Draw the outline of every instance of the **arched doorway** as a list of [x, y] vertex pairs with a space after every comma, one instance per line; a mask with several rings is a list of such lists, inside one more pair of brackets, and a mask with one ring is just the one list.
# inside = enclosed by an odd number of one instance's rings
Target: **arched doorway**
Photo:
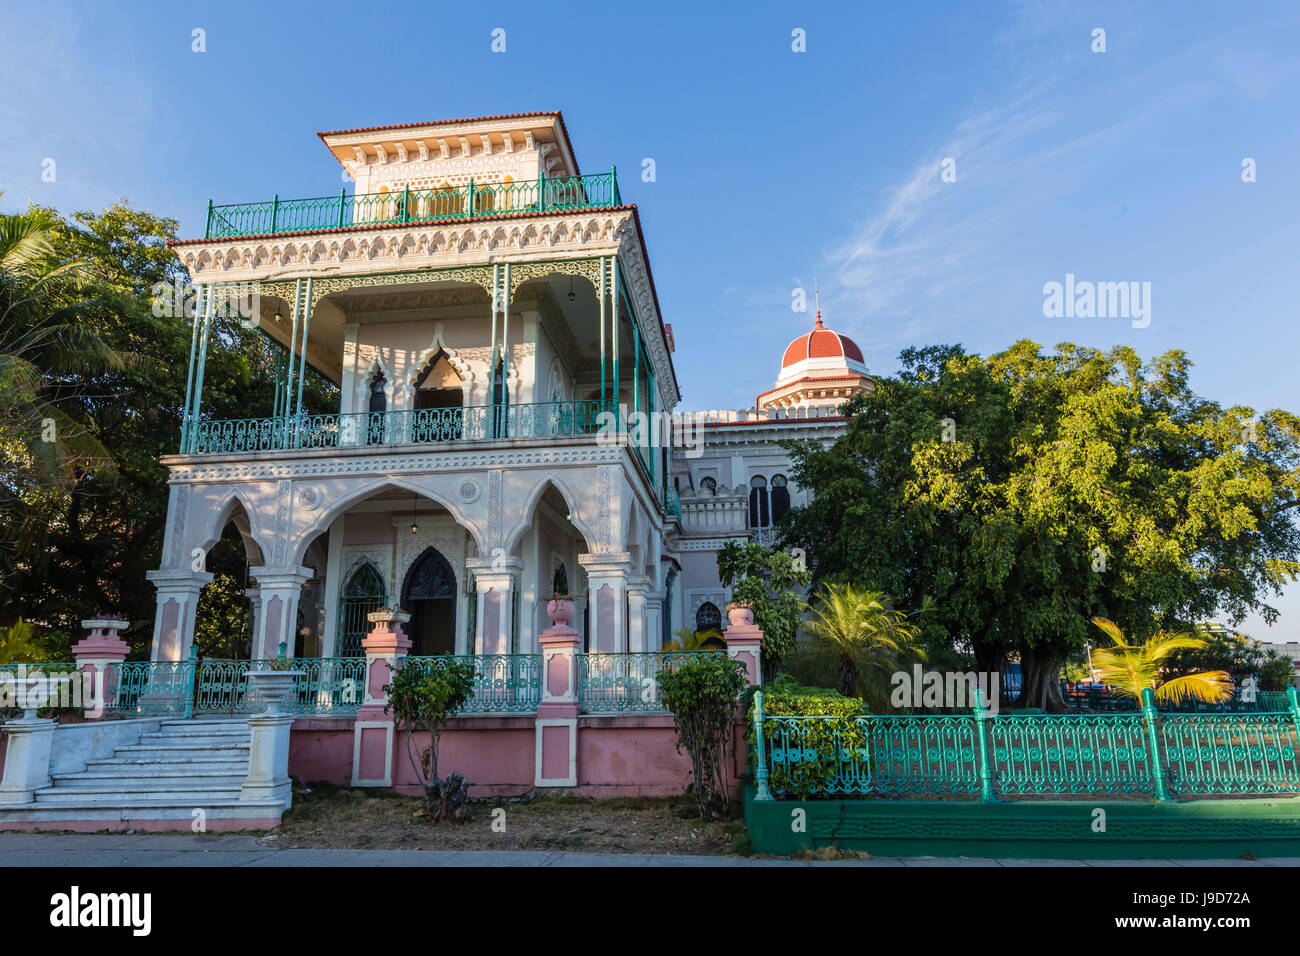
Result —
[[370, 630], [368, 615], [384, 605], [386, 598], [386, 589], [379, 571], [368, 561], [355, 568], [344, 587], [340, 599], [339, 623], [334, 656], [348, 658], [365, 656], [360, 642]]
[[455, 639], [455, 617], [456, 577], [447, 559], [436, 548], [428, 547], [414, 562], [406, 575], [402, 591], [402, 607], [412, 615], [406, 631], [413, 644], [411, 651], [412, 656], [429, 656], [454, 653]]
[[444, 441], [461, 439], [463, 430], [463, 393], [462, 378], [444, 351], [439, 350], [422, 369], [415, 382], [415, 398], [416, 420], [412, 441]]

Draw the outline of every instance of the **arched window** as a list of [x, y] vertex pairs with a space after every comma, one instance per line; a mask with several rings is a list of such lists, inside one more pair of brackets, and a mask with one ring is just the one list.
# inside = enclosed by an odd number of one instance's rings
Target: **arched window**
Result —
[[700, 485], [701, 491], [716, 496], [717, 490], [717, 481], [712, 477], [706, 477], [701, 480]]
[[749, 517], [749, 528], [754, 529], [763, 529], [771, 526], [771, 517], [769, 503], [767, 480], [761, 476], [754, 476], [750, 482]]
[[386, 590], [381, 575], [372, 563], [366, 562], [355, 569], [344, 586], [341, 594], [337, 636], [334, 657], [364, 657], [361, 642], [368, 632], [369, 626], [367, 615], [383, 606], [386, 599]]
[[438, 218], [448, 218], [460, 215], [463, 207], [461, 191], [447, 182], [443, 182], [434, 192], [432, 197], [433, 207], [433, 217]]
[[791, 503], [789, 490], [786, 476], [778, 474], [773, 476], [770, 489], [772, 523], [775, 525], [790, 508]]
[[721, 623], [721, 613], [719, 608], [711, 602], [705, 602], [698, 609], [696, 615], [696, 632], [713, 629], [720, 629]]

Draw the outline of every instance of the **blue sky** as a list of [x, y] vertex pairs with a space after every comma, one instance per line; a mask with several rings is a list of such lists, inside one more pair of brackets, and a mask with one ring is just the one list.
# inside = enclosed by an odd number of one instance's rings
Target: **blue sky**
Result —
[[[339, 3], [56, 3], [10, 3], [0, 41], [0, 206], [11, 211], [31, 199], [69, 211], [128, 197], [139, 206], [178, 218], [187, 237], [201, 234], [206, 203], [329, 194], [340, 187], [339, 168], [314, 135], [315, 130], [561, 108], [585, 172], [618, 165], [623, 196], [640, 206], [665, 319], [674, 325], [686, 408], [745, 407], [775, 379], [783, 347], [812, 321], [791, 309], [792, 289], [820, 282], [826, 324], [856, 338], [872, 371], [890, 373], [904, 346], [953, 341], [986, 353], [1028, 336], [1042, 343], [1131, 344], [1146, 357], [1176, 347], [1191, 353], [1196, 388], [1223, 403], [1300, 410], [1295, 286], [1300, 245], [1300, 5], [1288, 3], [1116, 3], [740, 4], [706, 15], [698, 4], [387, 4], [374, 9]], [[1136, 330], [1127, 319], [1045, 319], [1042, 286], [1068, 273], [1087, 280], [1151, 282], [1151, 324]], [[1277, 628], [1246, 623], [1257, 637], [1300, 640], [1300, 588], [1291, 587]], [[491, 30], [506, 29], [506, 53], [491, 52]], [[791, 51], [793, 29], [806, 30], [806, 53]], [[193, 29], [206, 31], [206, 53], [191, 51]], [[1091, 51], [1095, 28], [1106, 30], [1106, 53]], [[1241, 182], [1245, 158], [1256, 163], [1257, 182]], [[655, 160], [656, 181], [641, 181], [643, 159]], [[57, 162], [53, 184], [40, 178], [47, 157]], [[946, 158], [955, 163], [956, 182], [940, 180]]]

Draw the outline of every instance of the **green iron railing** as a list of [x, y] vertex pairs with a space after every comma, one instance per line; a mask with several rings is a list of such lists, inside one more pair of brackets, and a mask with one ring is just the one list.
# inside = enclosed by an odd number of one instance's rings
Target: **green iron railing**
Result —
[[98, 692], [91, 682], [83, 680], [77, 670], [77, 664], [65, 662], [27, 663], [22, 662], [0, 664], [0, 684], [23, 678], [39, 676], [68, 679], [47, 687], [19, 689], [16, 685], [7, 684], [0, 693], [0, 716], [11, 711], [16, 714], [22, 709], [17, 706], [21, 703], [28, 707], [33, 701], [47, 700], [46, 704], [40, 706], [39, 710], [83, 706], [94, 701], [92, 696]]
[[607, 173], [500, 183], [473, 183], [420, 190], [405, 188], [351, 196], [344, 190], [333, 196], [283, 200], [276, 196], [269, 202], [214, 205], [209, 201], [205, 239], [277, 234], [365, 226], [464, 220], [494, 215], [505, 216], [552, 211], [561, 212], [621, 206], [616, 169]]
[[296, 449], [377, 446], [513, 439], [536, 439], [596, 435], [604, 422], [599, 418], [604, 406], [599, 400], [559, 402], [304, 416], [298, 419], [278, 418], [212, 421], [200, 421], [192, 428], [182, 453], [213, 454]]
[[333, 716], [353, 716], [364, 702], [367, 672], [367, 659], [361, 658], [297, 658], [292, 661], [292, 669], [303, 672], [295, 678], [294, 695], [283, 708], [286, 712], [302, 715]]
[[992, 715], [980, 711], [968, 716], [768, 716], [763, 713], [761, 692], [754, 696], [755, 777], [760, 797], [854, 794], [933, 796], [971, 795], [986, 801], [1007, 796], [1149, 794], [1164, 800], [1175, 794], [1223, 795], [1300, 792], [1299, 706], [1294, 689], [1286, 691], [1288, 711], [1272, 713], [1158, 713], [1149, 697], [1137, 713], [1086, 715]]
[[661, 651], [633, 653], [587, 653], [577, 655], [577, 686], [580, 709], [585, 712], [658, 712], [663, 710], [659, 694], [658, 675], [673, 668], [692, 655], [700, 653], [725, 653], [720, 651], [682, 652]]
[[188, 718], [193, 715], [195, 668], [195, 658], [179, 661], [149, 661], [112, 663], [108, 666], [105, 681], [106, 713], [110, 716], [124, 717], [167, 716]]
[[486, 654], [482, 655], [445, 655], [434, 657], [404, 657], [401, 666], [434, 667], [443, 666], [452, 661], [465, 661], [474, 664], [475, 686], [472, 696], [459, 714], [534, 713], [541, 699], [541, 685], [542, 665], [541, 656], [534, 654]]

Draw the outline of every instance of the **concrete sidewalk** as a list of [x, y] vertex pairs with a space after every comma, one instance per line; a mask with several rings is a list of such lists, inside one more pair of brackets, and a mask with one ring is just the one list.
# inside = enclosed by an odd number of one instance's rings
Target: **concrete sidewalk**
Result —
[[1269, 867], [1300, 865], [1298, 858], [1203, 860], [1068, 861], [923, 857], [838, 861], [801, 861], [709, 856], [587, 853], [540, 851], [489, 851], [304, 849], [280, 849], [262, 842], [260, 837], [245, 835], [10, 834], [0, 834], [0, 867], [110, 867], [267, 866], [274, 867], [385, 866], [498, 866], [516, 867], [557, 866], [639, 867], [836, 866], [895, 867], [1038, 867], [1045, 866], [1102, 867], [1162, 866], [1175, 867]]

